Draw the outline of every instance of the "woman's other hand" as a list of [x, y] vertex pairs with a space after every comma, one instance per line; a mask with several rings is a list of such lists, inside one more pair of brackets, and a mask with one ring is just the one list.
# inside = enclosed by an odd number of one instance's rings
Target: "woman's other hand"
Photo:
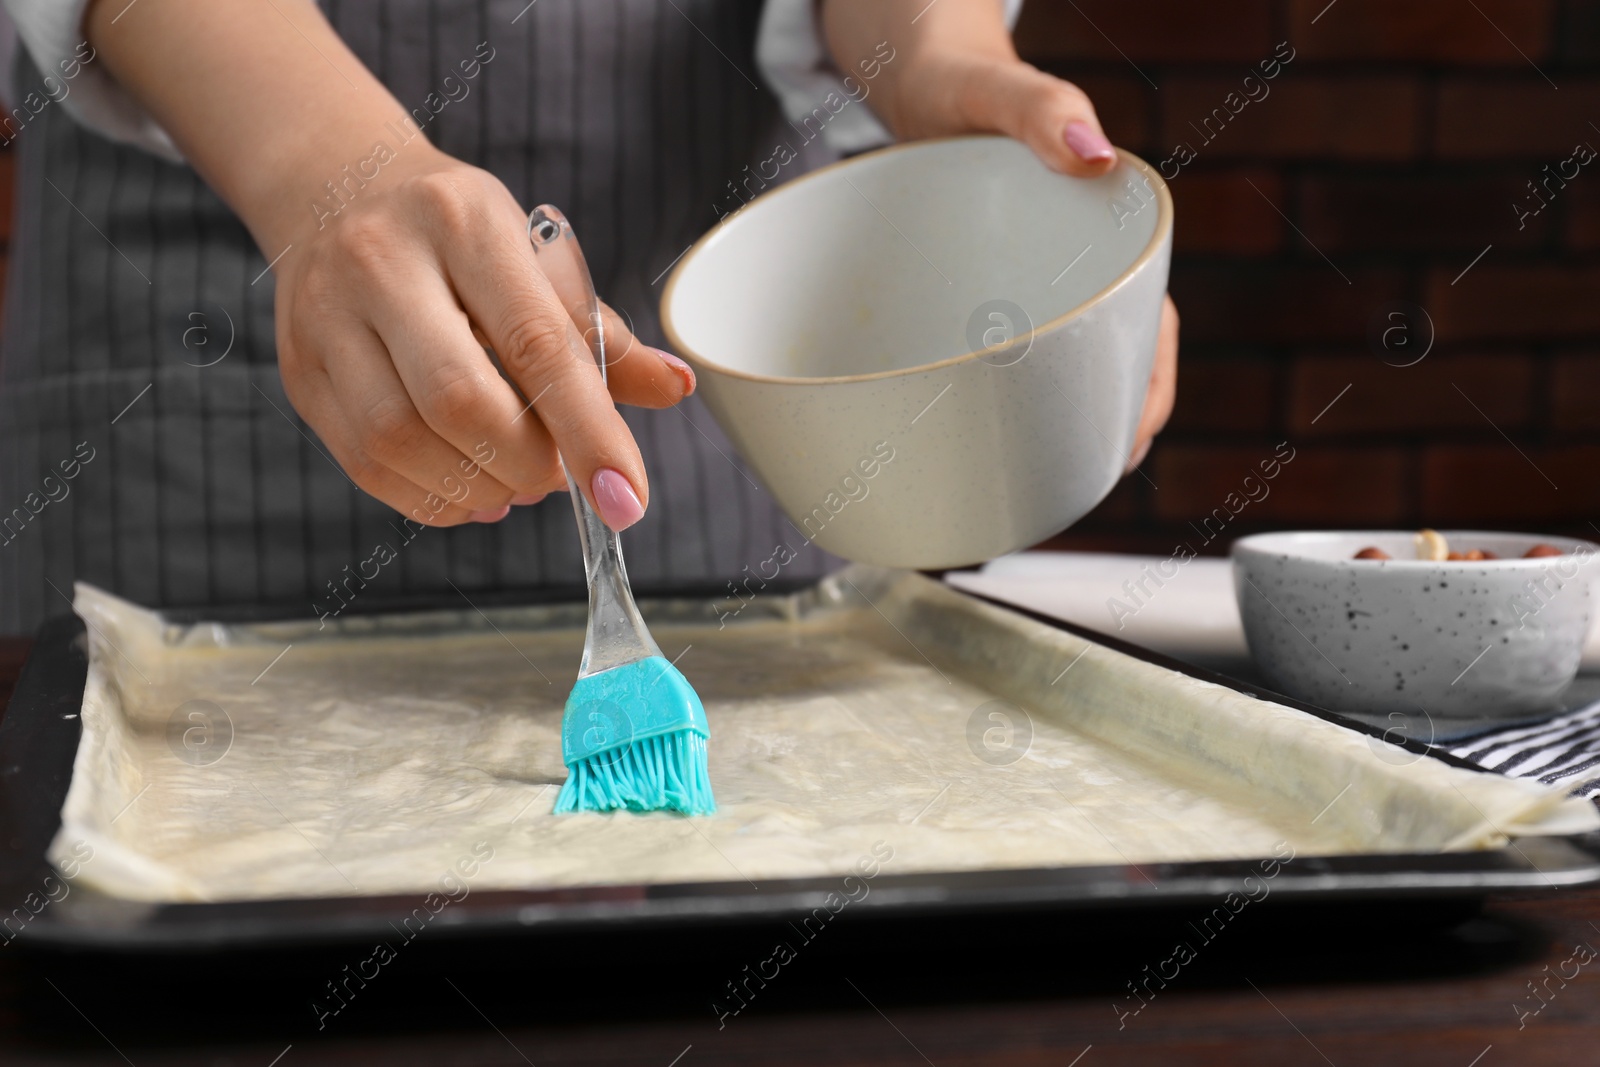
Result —
[[[853, 70], [885, 41], [894, 49], [895, 59], [882, 64], [869, 104], [899, 139], [907, 140], [973, 133], [1002, 133], [1028, 145], [1049, 168], [1074, 177], [1095, 177], [1113, 169], [1117, 157], [1086, 94], [1073, 84], [1023, 62], [1015, 52], [998, 0], [943, 0], [931, 6], [924, 0], [885, 0], [869, 4], [853, 0], [823, 0], [823, 23], [830, 51], [840, 70]], [[1178, 315], [1169, 296], [1164, 301], [1155, 363], [1128, 468], [1136, 467], [1170, 416], [1174, 404], [1178, 345]]]
[[1164, 300], [1156, 356], [1148, 389], [1127, 471], [1130, 472], [1144, 460], [1155, 436], [1161, 432], [1171, 415], [1175, 401], [1178, 357], [1179, 317], [1173, 301], [1168, 295]]

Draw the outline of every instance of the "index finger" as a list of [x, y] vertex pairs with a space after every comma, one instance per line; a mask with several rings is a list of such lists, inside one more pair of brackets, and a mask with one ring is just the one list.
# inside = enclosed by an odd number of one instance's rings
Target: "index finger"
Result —
[[477, 239], [449, 244], [444, 258], [459, 299], [489, 340], [507, 374], [529, 400], [556, 443], [567, 471], [606, 524], [619, 531], [640, 519], [649, 497], [642, 455], [616, 408], [584, 339], [539, 266], [532, 248], [523, 235], [521, 212], [506, 193], [503, 210], [495, 210], [492, 217], [473, 204], [482, 217], [478, 225], [464, 228]]

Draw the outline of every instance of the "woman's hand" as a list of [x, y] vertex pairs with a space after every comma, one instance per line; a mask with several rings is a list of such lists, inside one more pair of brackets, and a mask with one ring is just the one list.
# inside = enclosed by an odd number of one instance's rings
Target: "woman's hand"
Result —
[[1159, 330], [1156, 356], [1151, 377], [1127, 470], [1131, 471], [1142, 463], [1149, 450], [1154, 437], [1161, 432], [1171, 415], [1175, 401], [1178, 355], [1179, 329], [1179, 316], [1170, 295], [1165, 297]]
[[[885, 40], [895, 49], [895, 59], [881, 64], [870, 104], [900, 140], [985, 132], [1001, 133], [1027, 144], [1049, 168], [1077, 177], [1093, 177], [1110, 171], [1116, 164], [1116, 152], [1103, 133], [1090, 100], [1077, 86], [1033, 67], [1017, 57], [997, 0], [943, 0], [931, 6], [924, 0], [882, 0], [868, 5], [855, 0], [823, 0], [823, 21], [830, 50], [840, 70], [854, 70]], [[1170, 416], [1174, 404], [1178, 345], [1178, 315], [1169, 296], [1164, 302], [1156, 358], [1128, 469], [1138, 466]]]
[[[277, 339], [281, 373], [289, 399], [360, 488], [419, 522], [437, 526], [500, 519], [510, 507], [564, 486], [561, 457], [606, 524], [620, 530], [642, 517], [649, 491], [641, 455], [612, 401], [664, 408], [692, 392], [695, 378], [685, 363], [639, 344], [613, 314], [607, 322], [609, 391], [577, 330], [536, 263], [521, 209], [498, 179], [440, 153], [411, 126], [408, 114], [337, 36], [313, 0], [144, 0], [136, 6], [91, 0], [84, 30], [111, 73], [173, 138], [187, 159], [243, 219], [275, 271]], [[462, 59], [461, 78], [474, 79], [480, 65]], [[487, 64], [494, 52], [486, 41], [473, 55]], [[503, 378], [483, 346], [492, 346], [510, 381]]]
[[[361, 489], [420, 522], [446, 526], [468, 521], [498, 521], [513, 504], [528, 504], [565, 485], [562, 458], [608, 525], [620, 530], [641, 518], [649, 495], [643, 460], [612, 400], [649, 407], [668, 407], [693, 391], [694, 377], [686, 364], [637, 342], [615, 314], [605, 308], [609, 382], [602, 380], [583, 338], [542, 274], [526, 235], [523, 211], [496, 177], [426, 147], [421, 139], [400, 151], [382, 187], [362, 190], [278, 268], [276, 317], [280, 368], [290, 400]], [[484, 346], [492, 348], [510, 380], [502, 377]]]

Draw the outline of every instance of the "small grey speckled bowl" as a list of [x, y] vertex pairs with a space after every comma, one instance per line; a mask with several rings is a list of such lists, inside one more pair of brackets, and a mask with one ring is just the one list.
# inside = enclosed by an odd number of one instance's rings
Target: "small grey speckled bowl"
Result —
[[[1482, 549], [1503, 558], [1486, 561], [1418, 561], [1411, 531], [1267, 533], [1243, 538], [1232, 547], [1235, 587], [1247, 641], [1255, 662], [1273, 686], [1290, 695], [1335, 711], [1471, 716], [1506, 716], [1550, 708], [1576, 674], [1590, 619], [1591, 586], [1600, 569], [1593, 567], [1600, 545], [1568, 538], [1471, 531], [1442, 531], [1452, 550]], [[1519, 558], [1538, 542], [1555, 545], [1568, 555], [1529, 559]], [[1355, 560], [1355, 552], [1370, 546], [1384, 550], [1392, 560]]]

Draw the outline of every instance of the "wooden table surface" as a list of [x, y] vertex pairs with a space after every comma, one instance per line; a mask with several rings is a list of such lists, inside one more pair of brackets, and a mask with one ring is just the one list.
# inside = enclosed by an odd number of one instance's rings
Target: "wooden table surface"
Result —
[[[309, 1004], [322, 984], [365, 955], [346, 950], [164, 959], [79, 957], [29, 950], [24, 936], [0, 950], [0, 1065], [159, 1064], [301, 1067], [324, 1064], [395, 1065], [643, 1064], [664, 1067], [779, 1064], [1044, 1065], [1067, 1067], [1161, 1064], [1272, 1065], [1444, 1065], [1448, 1067], [1600, 1064], [1600, 890], [1492, 897], [1475, 914], [1382, 900], [1348, 911], [1264, 904], [1229, 927], [1134, 1015], [1127, 985], [1167, 957], [1185, 916], [1160, 914], [1119, 922], [998, 918], [960, 929], [925, 923], [891, 943], [846, 925], [827, 949], [809, 947], [738, 1014], [720, 1021], [686, 976], [705, 961], [693, 946], [661, 957], [620, 958], [608, 964], [615, 980], [563, 980], [570, 957], [538, 958], [514, 943], [456, 947], [395, 962], [318, 1031]], [[0, 640], [0, 701], [8, 694], [27, 646]], [[720, 945], [729, 960], [761, 960], [756, 947]]]

